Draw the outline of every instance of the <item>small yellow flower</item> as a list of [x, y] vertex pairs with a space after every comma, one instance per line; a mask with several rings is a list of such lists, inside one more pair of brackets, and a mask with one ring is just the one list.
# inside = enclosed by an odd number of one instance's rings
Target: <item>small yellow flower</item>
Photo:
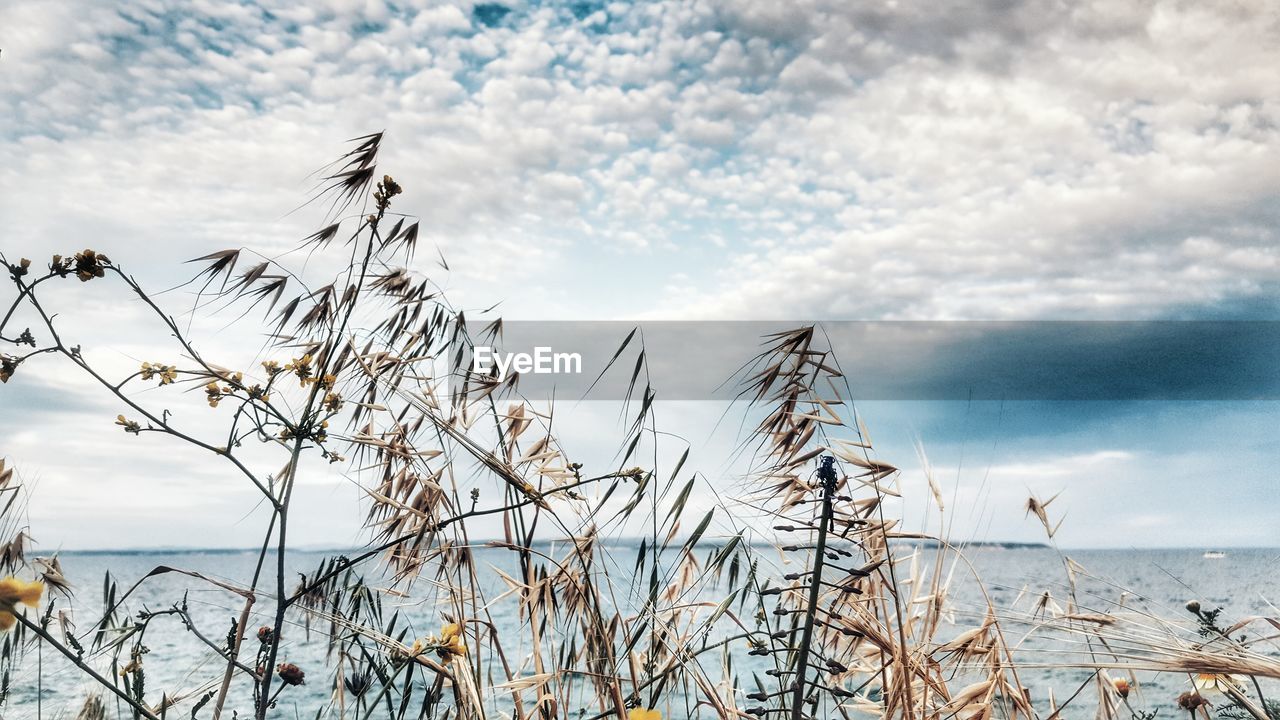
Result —
[[141, 427], [138, 422], [129, 420], [122, 415], [118, 415], [115, 424], [124, 427], [125, 432], [137, 435], [140, 434]]
[[437, 651], [441, 658], [448, 660], [456, 656], [463, 656], [466, 652], [466, 647], [462, 640], [460, 626], [454, 623], [448, 623], [442, 627], [440, 640], [437, 646]]
[[267, 360], [262, 363], [262, 366], [269, 377], [273, 377], [283, 371], [278, 362], [271, 360]]
[[148, 362], [141, 363], [141, 378], [144, 380], [150, 380], [154, 377], [160, 377], [160, 385], [165, 385], [173, 383], [176, 380], [177, 374], [175, 367], [161, 364], [152, 364]]
[[285, 370], [293, 373], [298, 377], [300, 384], [304, 386], [315, 381], [311, 376], [312, 371], [311, 366], [312, 360], [312, 356], [308, 353], [297, 359], [293, 360], [285, 366]]
[[44, 589], [44, 584], [38, 581], [24, 581], [12, 576], [0, 580], [0, 609], [10, 609], [19, 604], [34, 606], [38, 604]]
[[26, 581], [10, 576], [0, 580], [0, 630], [8, 630], [16, 624], [15, 612], [18, 605], [37, 607], [44, 589], [44, 583], [37, 581]]
[[649, 709], [637, 707], [630, 710], [628, 714], [628, 720], [662, 720], [661, 712], [656, 709]]
[[[205, 386], [208, 404], [215, 409], [224, 395], [224, 389], [220, 387], [216, 381], [212, 381]], [[225, 389], [229, 392], [230, 388]]]

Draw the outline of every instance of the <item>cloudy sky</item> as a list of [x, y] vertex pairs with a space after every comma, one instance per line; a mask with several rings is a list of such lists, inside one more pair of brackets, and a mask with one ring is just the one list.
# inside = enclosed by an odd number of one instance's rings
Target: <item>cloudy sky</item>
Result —
[[[316, 212], [296, 209], [314, 184], [311, 174], [355, 135], [386, 130], [382, 167], [406, 187], [403, 204], [423, 218], [423, 240], [449, 260], [447, 275], [423, 252], [420, 263], [462, 306], [499, 308], [506, 317], [541, 319], [1275, 320], [1280, 310], [1280, 9], [1272, 2], [840, 2], [772, 0], [462, 4], [372, 0], [246, 3], [148, 0], [130, 3], [10, 0], [0, 7], [0, 251], [36, 258], [93, 245], [156, 289], [170, 286], [182, 260], [229, 246], [283, 252], [316, 228]], [[1064, 543], [1080, 545], [1275, 545], [1277, 405], [1273, 402], [1140, 403], [888, 403], [866, 409], [881, 450], [911, 470], [917, 439], [975, 509], [964, 533], [988, 539], [1036, 537], [1018, 507], [1029, 491], [1063, 494]], [[179, 457], [142, 453], [125, 461], [91, 426], [117, 410], [79, 400], [81, 386], [55, 369], [0, 390], [0, 449], [36, 486], [31, 521], [44, 546], [192, 544], [192, 521], [207, 545], [235, 542], [228, 524], [254, 522], [252, 499], [225, 477], [188, 471]], [[83, 343], [106, 361], [131, 364], [149, 350], [131, 335], [139, 308], [104, 293], [83, 302]], [[357, 531], [342, 502], [352, 489], [333, 477], [316, 479], [303, 501], [323, 520], [300, 532], [309, 543], [333, 542], [334, 525]], [[705, 438], [719, 410], [691, 407], [668, 413], [687, 438]], [[214, 322], [205, 346], [215, 350], [233, 334]], [[588, 408], [575, 420], [588, 434], [600, 421]], [[179, 314], [191, 301], [175, 292], [165, 300]], [[122, 518], [123, 496], [143, 506]], [[706, 441], [707, 456], [734, 438]]]

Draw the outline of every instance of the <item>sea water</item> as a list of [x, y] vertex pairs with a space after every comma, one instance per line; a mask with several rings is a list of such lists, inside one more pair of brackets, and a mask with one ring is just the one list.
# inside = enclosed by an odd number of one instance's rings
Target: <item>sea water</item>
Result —
[[[1280, 616], [1272, 601], [1280, 596], [1279, 549], [1237, 549], [1220, 559], [1205, 558], [1203, 549], [1054, 551], [1050, 549], [982, 547], [965, 551], [996, 608], [1014, 607], [1010, 615], [1031, 619], [1037, 599], [1047, 591], [1059, 606], [1067, 607], [1069, 593], [1064, 554], [1089, 573], [1077, 576], [1075, 600], [1080, 613], [1144, 612], [1194, 625], [1184, 605], [1194, 598], [1206, 609], [1221, 607], [1223, 626], [1247, 616]], [[237, 551], [67, 552], [60, 555], [64, 572], [76, 588], [72, 614], [80, 636], [90, 632], [101, 611], [103, 575], [109, 571], [121, 591], [159, 566], [179, 568], [242, 584], [253, 574], [257, 552]], [[0, 713], [3, 718], [74, 717], [85, 695], [95, 688], [51, 648], [32, 648], [15, 665], [7, 701]], [[222, 677], [224, 666], [174, 615], [153, 620], [144, 640], [150, 652], [145, 657], [147, 697], [152, 704], [163, 694], [187, 694]], [[196, 627], [213, 642], [222, 644], [244, 603], [227, 590], [170, 572], [147, 579], [125, 604], [130, 612], [162, 610], [184, 602]], [[277, 662], [295, 663], [307, 672], [306, 685], [285, 689], [271, 717], [313, 718], [332, 698], [331, 666], [326, 665], [325, 623], [316, 621], [308, 634], [298, 613], [291, 612]], [[1021, 659], [1031, 665], [1063, 665], [1083, 656], [1078, 637], [1024, 638], [1031, 626], [1014, 622], [1005, 626], [1005, 642], [1025, 648]], [[1059, 704], [1092, 678], [1089, 670], [1056, 667], [1023, 669], [1018, 675], [1043, 713], [1051, 690]], [[951, 582], [956, 626], [943, 626], [936, 638], [942, 643], [982, 620], [986, 600], [961, 566]], [[1139, 687], [1131, 699], [1136, 706], [1162, 710], [1160, 716], [1176, 717], [1175, 696], [1191, 687], [1187, 676], [1139, 674]], [[388, 598], [386, 611], [399, 610], [409, 639], [439, 632], [442, 620], [439, 608], [420, 600]], [[493, 568], [514, 571], [515, 561], [511, 551], [480, 547], [473, 554], [485, 591], [491, 598], [507, 589]], [[253, 632], [272, 621], [273, 599], [268, 588], [274, 585], [274, 556], [270, 556], [246, 639], [246, 648], [256, 647]], [[617, 543], [597, 549], [616, 578], [629, 578], [637, 555], [635, 544]], [[287, 555], [289, 591], [296, 587], [299, 573], [313, 573], [332, 552], [297, 551]], [[504, 638], [523, 636], [510, 596], [491, 607]], [[248, 685], [240, 678], [226, 707], [238, 710], [241, 718], [253, 715]], [[1086, 717], [1096, 705], [1096, 691], [1086, 686], [1068, 716]], [[747, 657], [745, 644], [734, 651], [735, 672], [746, 678], [760, 659]], [[677, 720], [687, 713], [679, 699], [667, 705], [667, 720]], [[500, 712], [506, 709], [505, 698], [495, 698], [492, 708]], [[933, 550], [921, 549], [921, 560], [933, 558]], [[180, 708], [180, 716], [189, 717], [190, 702]], [[705, 591], [719, 599], [725, 588]], [[252, 663], [253, 651], [247, 650], [241, 660]], [[619, 603], [630, 603], [622, 586]], [[59, 597], [55, 609], [69, 606]], [[756, 704], [739, 698], [740, 707]]]

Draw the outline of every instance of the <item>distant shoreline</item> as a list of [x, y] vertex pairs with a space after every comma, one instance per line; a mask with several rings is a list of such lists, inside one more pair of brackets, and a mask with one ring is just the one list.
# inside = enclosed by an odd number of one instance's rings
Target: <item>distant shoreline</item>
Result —
[[[92, 556], [97, 555], [231, 555], [260, 552], [261, 548], [246, 547], [242, 548], [169, 547], [139, 548], [125, 548], [69, 549], [53, 551], [60, 555]], [[1191, 545], [1187, 546], [1143, 547], [1069, 547], [1059, 548], [1064, 552], [1127, 551], [1177, 551], [1200, 552], [1211, 550], [1224, 552], [1274, 550], [1280, 552], [1280, 546], [1224, 546]], [[1052, 550], [1051, 546], [1045, 543], [1009, 541], [958, 542], [959, 547], [966, 549], [1031, 550]], [[292, 553], [350, 555], [366, 552], [368, 548], [304, 547], [290, 549]], [[641, 537], [600, 541], [603, 547], [635, 548], [641, 543]], [[915, 545], [924, 548], [936, 547], [937, 542], [926, 540], [899, 540], [894, 544]], [[722, 544], [711, 542], [700, 542], [697, 546], [712, 548]], [[554, 541], [548, 540], [536, 544], [543, 545], [562, 544], [563, 540]], [[474, 544], [479, 547], [490, 541], [481, 539]], [[679, 548], [679, 542], [673, 542], [672, 549]], [[772, 547], [767, 543], [759, 543], [759, 547]], [[269, 549], [268, 555], [274, 554], [274, 549]]]

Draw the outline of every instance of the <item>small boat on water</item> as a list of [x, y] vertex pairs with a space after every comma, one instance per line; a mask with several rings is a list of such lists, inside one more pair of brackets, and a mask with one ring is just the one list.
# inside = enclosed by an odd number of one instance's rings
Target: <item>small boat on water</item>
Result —
[[1208, 559], [1222, 559], [1226, 557], [1226, 553], [1221, 551], [1211, 550], [1203, 553], [1203, 558]]

